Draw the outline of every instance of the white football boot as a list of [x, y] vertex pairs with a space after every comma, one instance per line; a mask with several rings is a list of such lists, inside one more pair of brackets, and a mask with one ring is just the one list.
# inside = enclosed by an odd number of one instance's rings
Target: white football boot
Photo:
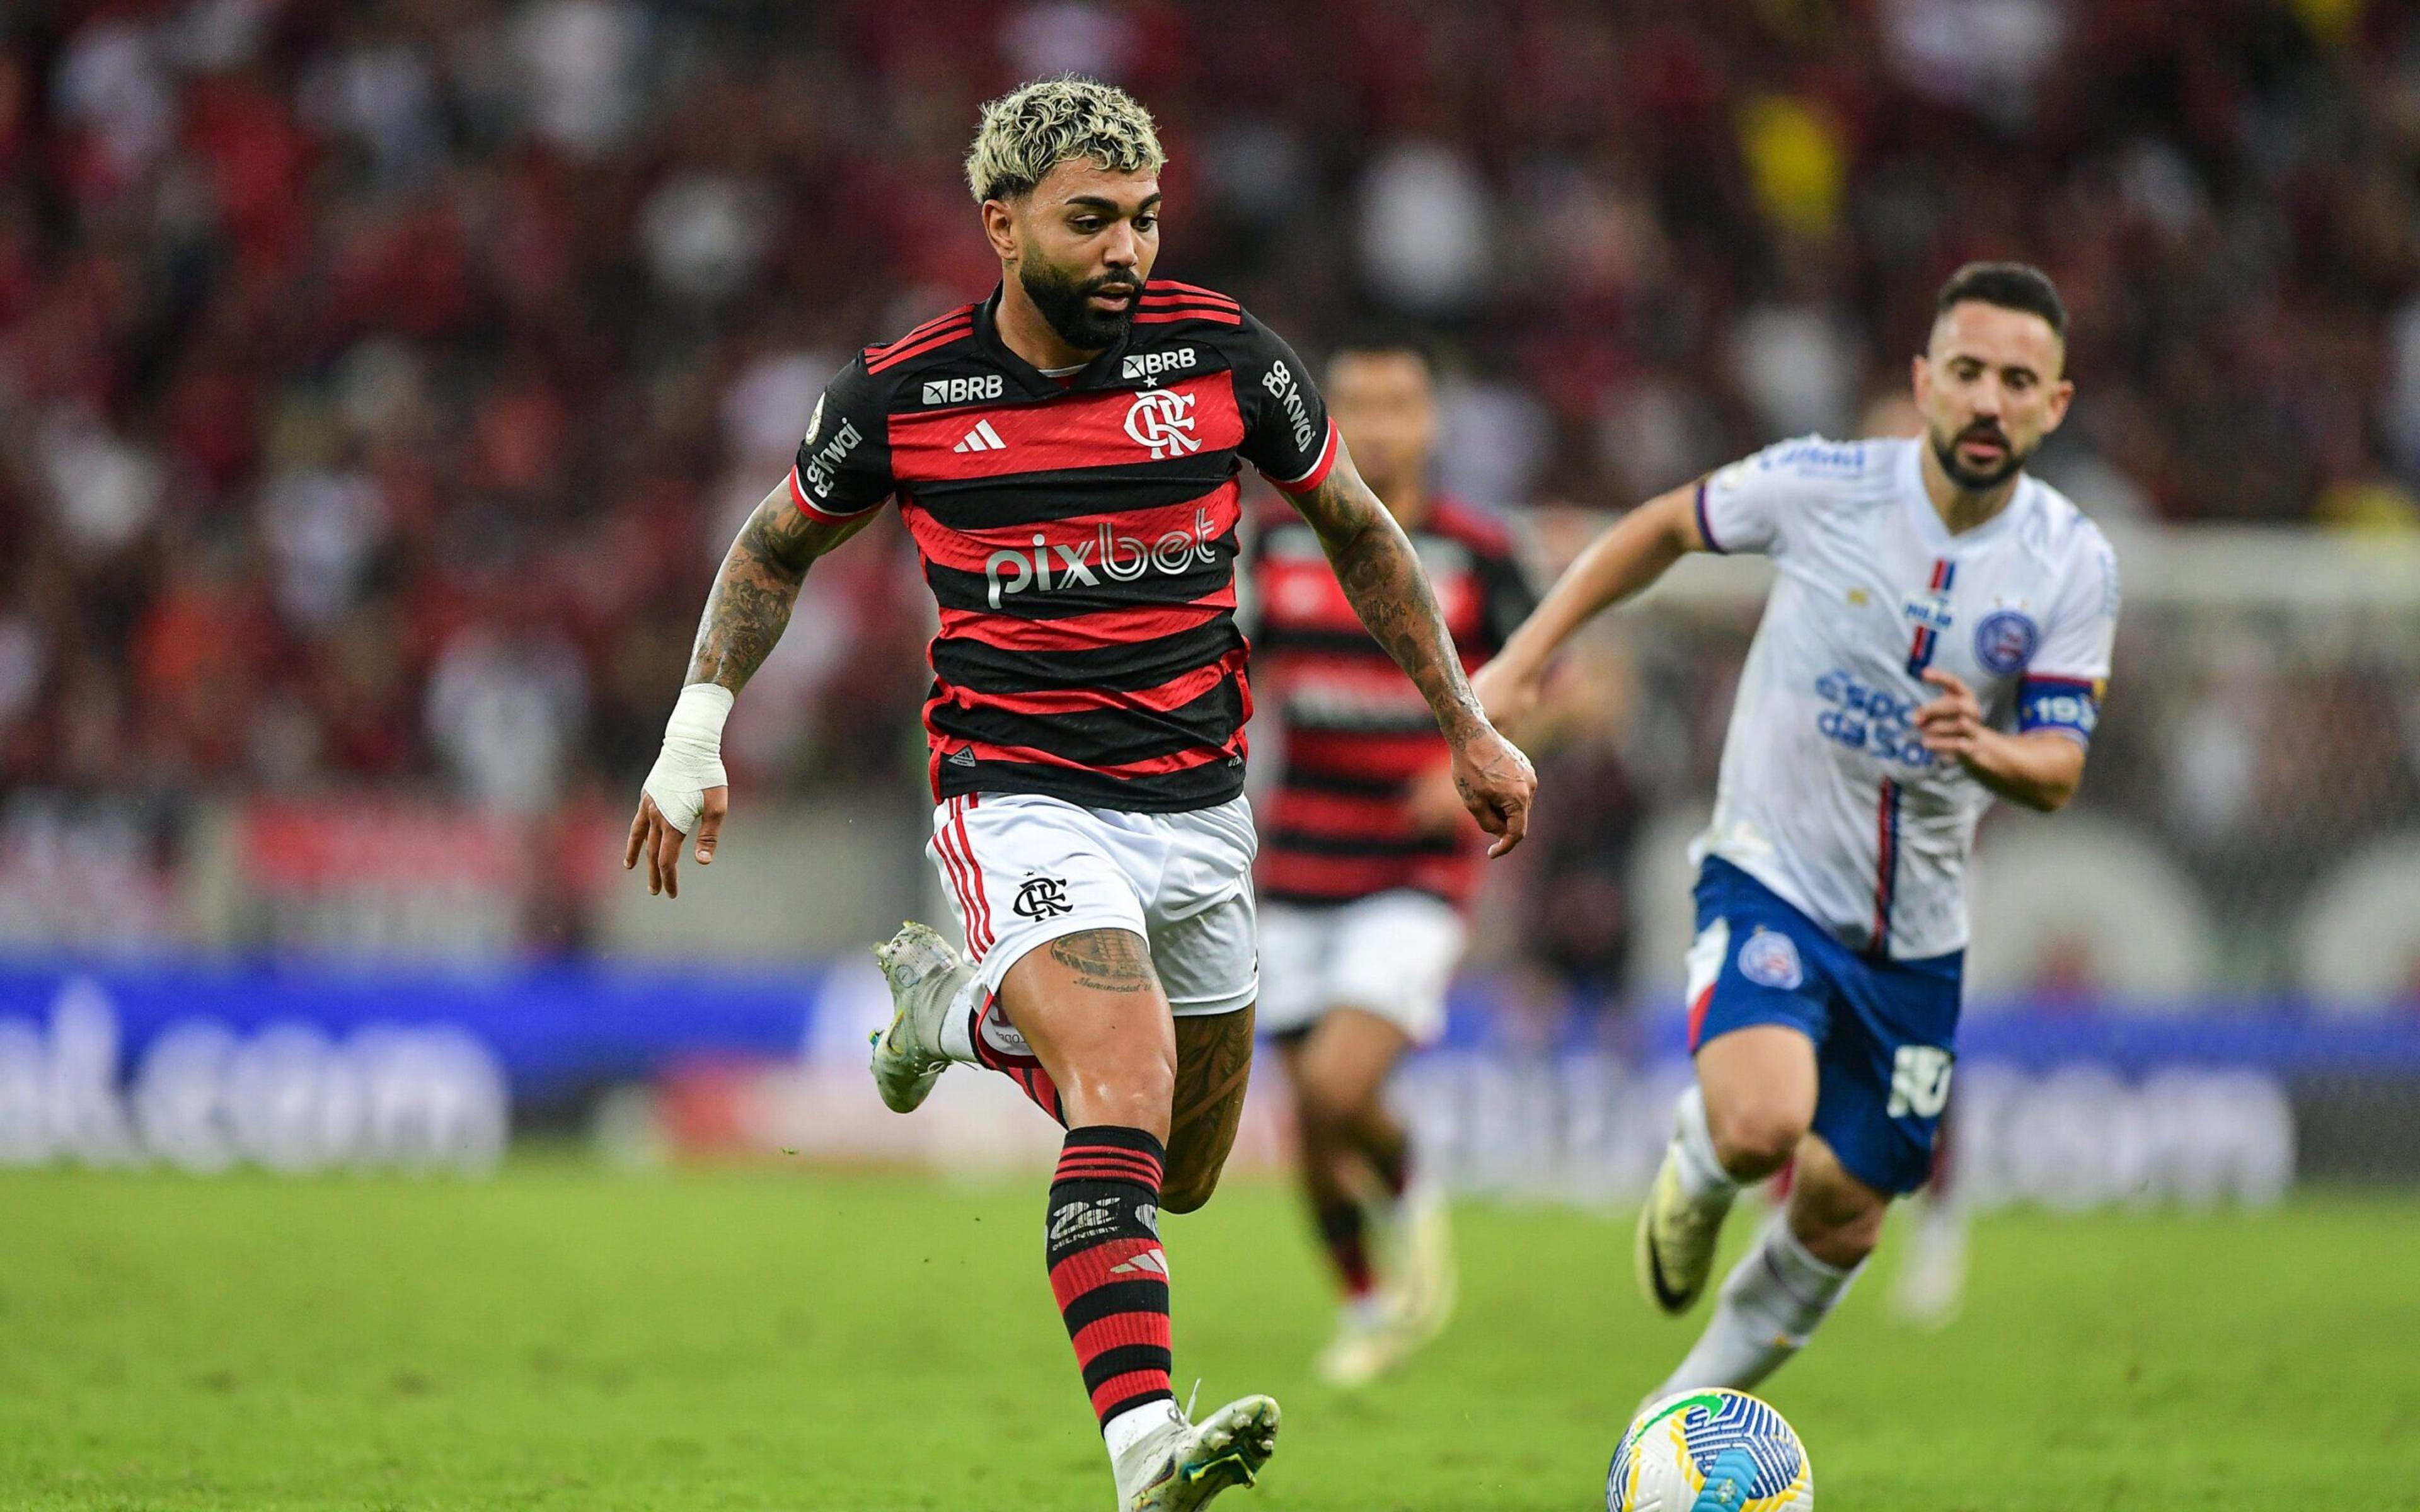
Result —
[[1402, 1300], [1402, 1319], [1415, 1347], [1428, 1343], [1443, 1332], [1453, 1312], [1458, 1291], [1458, 1277], [1452, 1244], [1450, 1211], [1444, 1191], [1433, 1182], [1417, 1179], [1395, 1204], [1382, 1230], [1382, 1241], [1393, 1262], [1394, 1288]]
[[1408, 1351], [1407, 1331], [1399, 1324], [1398, 1300], [1384, 1289], [1347, 1301], [1340, 1310], [1337, 1331], [1313, 1362], [1314, 1374], [1326, 1384], [1347, 1390], [1362, 1387], [1394, 1368]]
[[1635, 1244], [1636, 1273], [1639, 1288], [1648, 1300], [1667, 1314], [1677, 1316], [1688, 1311], [1704, 1289], [1714, 1261], [1720, 1231], [1730, 1206], [1729, 1199], [1718, 1203], [1692, 1203], [1683, 1191], [1676, 1149], [1668, 1148], [1638, 1218]]
[[1954, 1321], [1962, 1309], [1967, 1269], [1967, 1221], [1965, 1212], [1929, 1196], [1922, 1199], [1912, 1224], [1906, 1226], [1906, 1240], [1890, 1296], [1891, 1312], [1900, 1322], [1917, 1329], [1938, 1330]]
[[1442, 1191], [1432, 1183], [1416, 1181], [1401, 1199], [1370, 1208], [1370, 1227], [1378, 1253], [1381, 1287], [1373, 1296], [1348, 1303], [1341, 1314], [1338, 1332], [1314, 1363], [1315, 1372], [1328, 1384], [1347, 1389], [1362, 1386], [1397, 1367], [1412, 1353], [1439, 1335], [1451, 1317], [1459, 1285], [1451, 1244], [1450, 1211]]
[[1112, 1462], [1121, 1512], [1192, 1512], [1230, 1488], [1254, 1485], [1259, 1472], [1274, 1453], [1280, 1414], [1277, 1401], [1265, 1396], [1248, 1396], [1225, 1406], [1198, 1425], [1171, 1410], [1169, 1422], [1138, 1441]]
[[974, 970], [940, 934], [926, 926], [908, 920], [890, 941], [874, 949], [896, 1007], [889, 1028], [872, 1038], [871, 1070], [883, 1103], [894, 1112], [907, 1113], [921, 1105], [950, 1061], [939, 1044], [944, 1014]]

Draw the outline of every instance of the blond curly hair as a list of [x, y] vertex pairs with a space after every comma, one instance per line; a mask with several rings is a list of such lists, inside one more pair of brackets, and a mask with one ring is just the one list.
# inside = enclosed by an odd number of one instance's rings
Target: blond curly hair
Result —
[[1028, 84], [983, 107], [980, 125], [965, 162], [967, 181], [976, 202], [1028, 194], [1056, 164], [1075, 159], [1092, 159], [1112, 172], [1156, 171], [1165, 161], [1151, 115], [1134, 97], [1113, 85], [1073, 74]]

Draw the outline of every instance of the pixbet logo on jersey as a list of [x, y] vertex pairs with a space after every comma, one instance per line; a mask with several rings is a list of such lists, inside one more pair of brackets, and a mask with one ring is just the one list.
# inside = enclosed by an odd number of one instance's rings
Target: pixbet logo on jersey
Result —
[[[1104, 574], [1112, 582], [1131, 582], [1155, 570], [1166, 576], [1179, 576], [1198, 566], [1213, 566], [1219, 561], [1214, 543], [1218, 538], [1205, 509], [1197, 508], [1191, 529], [1168, 531], [1153, 543], [1114, 533], [1109, 524], [1103, 522], [1094, 537], [1074, 544], [1051, 544], [1041, 532], [1032, 535], [1031, 550], [996, 550], [986, 558], [985, 571], [989, 607], [1001, 609], [1004, 596], [1031, 591], [1047, 593], [1074, 586], [1098, 586]], [[1172, 397], [1162, 390], [1159, 397]]]

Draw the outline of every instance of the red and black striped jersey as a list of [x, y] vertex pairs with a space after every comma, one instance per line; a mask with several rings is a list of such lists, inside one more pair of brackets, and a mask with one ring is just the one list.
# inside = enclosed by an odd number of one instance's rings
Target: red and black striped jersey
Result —
[[818, 518], [845, 521], [896, 496], [940, 610], [925, 717], [935, 797], [989, 792], [1035, 793], [1095, 808], [1170, 812], [1225, 803], [1242, 791], [1249, 702], [1246, 640], [1234, 622], [1241, 462], [1249, 461], [1280, 488], [1308, 492], [1326, 476], [1338, 446], [1324, 406], [1298, 356], [1226, 295], [1157, 279], [1146, 285], [1126, 335], [1073, 376], [1046, 376], [1008, 349], [994, 327], [999, 292], [864, 352], [831, 381], [811, 418], [790, 482], [797, 506]]
[[[1258, 534], [1249, 563], [1255, 650], [1284, 730], [1283, 764], [1264, 825], [1257, 874], [1261, 896], [1296, 904], [1334, 905], [1384, 891], [1407, 887], [1463, 903], [1475, 885], [1482, 838], [1474, 825], [1450, 837], [1419, 833], [1408, 805], [1418, 779], [1449, 761], [1449, 751], [1421, 694], [1362, 625], [1330, 570], [1315, 532], [1295, 516], [1271, 517]], [[1467, 671], [1494, 656], [1535, 604], [1504, 525], [1468, 506], [1438, 498], [1409, 533]]]

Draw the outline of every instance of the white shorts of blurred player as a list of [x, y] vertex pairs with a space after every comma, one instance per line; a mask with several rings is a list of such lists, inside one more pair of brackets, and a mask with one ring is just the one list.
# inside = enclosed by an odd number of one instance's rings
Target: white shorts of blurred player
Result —
[[1172, 1011], [1180, 1016], [1231, 1012], [1253, 1003], [1257, 990], [1250, 870], [1258, 845], [1250, 808], [1244, 798], [1197, 810], [1159, 814], [1090, 809], [1044, 795], [986, 794], [948, 798], [935, 810], [933, 839], [926, 848], [959, 916], [979, 990], [988, 997], [1021, 957], [1054, 939], [1093, 929], [1121, 929], [1143, 935]]
[[1435, 1042], [1446, 1026], [1446, 990], [1465, 949], [1467, 928], [1456, 908], [1427, 893], [1399, 888], [1331, 907], [1305, 907], [1271, 903], [1261, 910], [1261, 947], [1264, 982], [1257, 1026], [1273, 1036], [1308, 1031], [1334, 1009], [1352, 1007], [1396, 1025], [1416, 1046]]

